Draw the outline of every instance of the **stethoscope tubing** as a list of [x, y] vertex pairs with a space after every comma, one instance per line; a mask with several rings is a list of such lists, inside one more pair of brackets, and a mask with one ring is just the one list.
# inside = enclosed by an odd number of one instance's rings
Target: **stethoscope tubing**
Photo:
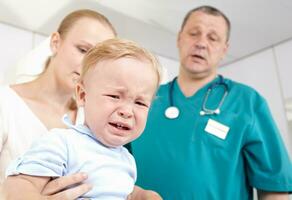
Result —
[[[229, 92], [229, 88], [227, 84], [226, 84], [222, 75], [218, 75], [219, 79], [219, 81], [217, 81], [209, 86], [205, 95], [202, 105], [200, 113], [200, 115], [207, 115], [220, 114], [220, 109], [223, 104], [224, 101]], [[174, 86], [175, 82], [177, 79], [177, 77], [175, 77], [171, 82], [169, 88], [169, 103], [170, 103], [169, 107], [166, 108], [165, 112], [165, 116], [170, 119], [174, 119], [178, 117], [179, 115], [179, 109], [174, 105], [173, 96]], [[224, 88], [224, 93], [216, 109], [214, 110], [206, 108], [206, 104], [208, 100], [209, 96], [214, 88], [218, 86], [223, 86]]]

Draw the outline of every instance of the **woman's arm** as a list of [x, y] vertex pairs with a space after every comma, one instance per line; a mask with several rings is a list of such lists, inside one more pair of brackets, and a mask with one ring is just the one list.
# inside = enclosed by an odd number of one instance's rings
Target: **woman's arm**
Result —
[[[47, 183], [42, 191], [42, 195], [49, 197], [52, 200], [71, 200], [75, 199], [79, 197], [87, 192], [92, 189], [92, 186], [88, 184], [82, 182], [86, 180], [88, 176], [84, 173], [78, 173], [71, 175], [62, 177], [52, 180]], [[73, 185], [78, 185], [69, 189], [63, 190], [66, 188], [71, 186]]]
[[10, 176], [6, 179], [3, 185], [3, 189], [4, 195], [6, 200], [16, 200], [20, 199], [39, 200], [45, 199], [56, 200], [73, 200], [79, 197], [90, 190], [92, 187], [87, 184], [81, 184], [75, 187], [65, 190], [63, 189], [72, 185], [80, 183], [88, 177], [83, 173], [78, 173], [73, 175], [58, 178], [50, 181], [50, 177], [41, 177], [24, 175]]
[[29, 175], [19, 175], [15, 176], [10, 176], [4, 181], [3, 188], [5, 199], [10, 200], [26, 199], [35, 200], [40, 200], [43, 198], [41, 194], [41, 190], [42, 191], [44, 187], [50, 179], [49, 177], [27, 176]]

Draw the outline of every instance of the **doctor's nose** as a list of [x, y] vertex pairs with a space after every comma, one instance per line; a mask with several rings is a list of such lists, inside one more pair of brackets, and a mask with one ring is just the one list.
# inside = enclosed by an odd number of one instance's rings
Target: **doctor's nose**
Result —
[[205, 38], [204, 37], [200, 37], [196, 42], [194, 46], [196, 46], [194, 47], [200, 50], [206, 49], [207, 45], [207, 42]]
[[195, 47], [200, 50], [206, 49], [206, 46], [203, 44], [196, 44]]

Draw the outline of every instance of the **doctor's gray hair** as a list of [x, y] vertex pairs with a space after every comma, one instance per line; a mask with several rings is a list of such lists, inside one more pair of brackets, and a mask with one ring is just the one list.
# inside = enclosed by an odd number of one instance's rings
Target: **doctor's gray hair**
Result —
[[218, 9], [214, 7], [206, 5], [205, 5], [193, 9], [188, 12], [184, 18], [181, 26], [181, 30], [179, 31], [182, 31], [187, 22], [191, 15], [192, 14], [195, 12], [203, 12], [203, 13], [215, 16], [221, 16], [225, 20], [227, 28], [227, 41], [229, 41], [231, 29], [231, 25], [230, 21], [224, 13]]

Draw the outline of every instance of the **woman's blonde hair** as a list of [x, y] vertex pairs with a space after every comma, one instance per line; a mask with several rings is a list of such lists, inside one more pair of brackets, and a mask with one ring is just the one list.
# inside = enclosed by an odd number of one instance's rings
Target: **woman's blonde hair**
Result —
[[123, 39], [113, 38], [115, 39], [109, 39], [98, 44], [94, 47], [90, 49], [84, 57], [82, 65], [82, 70], [80, 80], [81, 82], [89, 69], [94, 67], [100, 62], [106, 60], [115, 60], [126, 57], [137, 59], [142, 61], [146, 61], [150, 63], [156, 73], [157, 77], [157, 88], [158, 88], [161, 80], [162, 74], [162, 69], [157, 59], [154, 55], [144, 48], [140, 46], [136, 43], [132, 41]]
[[61, 37], [65, 37], [65, 36], [78, 20], [82, 18], [89, 18], [98, 20], [101, 23], [111, 29], [115, 36], [117, 35], [116, 31], [113, 26], [105, 16], [95, 11], [87, 9], [80, 9], [82, 10], [77, 10], [72, 12], [65, 17], [60, 24], [57, 30]]
[[[78, 20], [85, 18], [89, 18], [94, 19], [98, 21], [104, 25], [111, 29], [114, 35], [117, 36], [116, 30], [115, 30], [113, 26], [107, 18], [103, 15], [95, 11], [88, 9], [80, 9], [82, 10], [77, 10], [70, 13], [62, 20], [57, 30], [57, 31], [60, 35], [60, 37], [64, 39], [66, 36], [66, 35], [75, 24]], [[45, 69], [47, 68], [50, 62], [51, 58], [51, 55], [47, 60], [45, 64]]]

